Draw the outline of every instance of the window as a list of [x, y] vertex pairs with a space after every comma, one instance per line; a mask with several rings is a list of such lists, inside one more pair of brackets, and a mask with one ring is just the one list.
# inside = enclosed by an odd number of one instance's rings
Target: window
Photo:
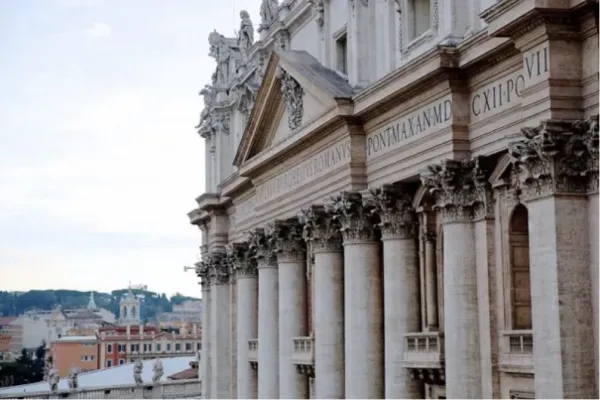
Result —
[[119, 365], [121, 365], [125, 364], [125, 360], [123, 359], [119, 359]]
[[181, 351], [181, 345], [180, 343], [176, 343], [175, 346], [175, 351]]
[[106, 367], [112, 367], [112, 360], [107, 360], [106, 363]]
[[523, 205], [519, 204], [514, 209], [510, 219], [509, 228], [509, 244], [510, 248], [509, 257], [510, 263], [511, 297], [512, 330], [527, 330], [532, 329], [532, 310], [531, 293], [529, 251], [528, 218], [528, 209]]
[[171, 350], [171, 344], [169, 343], [167, 343], [166, 348], [166, 349], [169, 353]]
[[337, 71], [347, 75], [347, 34], [345, 33], [339, 37], [335, 41], [335, 46], [336, 68]]
[[112, 352], [113, 347], [112, 344], [108, 344], [107, 347], [107, 353], [109, 354], [113, 353]]
[[190, 343], [185, 343], [185, 350], [187, 351], [191, 351], [192, 349], [192, 344]]
[[199, 342], [197, 342], [196, 350], [197, 348], [197, 350], [201, 350], [201, 343]]
[[430, 29], [431, 17], [431, 0], [408, 0], [409, 23], [408, 26], [409, 29], [408, 34], [409, 40], [413, 40], [422, 35]]
[[128, 345], [124, 344], [118, 344], [118, 352], [121, 353], [125, 353], [126, 351], [126, 346]]
[[94, 361], [95, 357], [96, 356], [90, 355], [83, 355], [85, 356], [81, 356], [80, 360], [83, 362], [92, 361]]
[[152, 350], [152, 344], [144, 344], [143, 347], [144, 352], [151, 352]]
[[131, 347], [131, 351], [134, 352], [139, 352], [140, 346], [139, 344], [131, 344], [130, 347]]
[[158, 352], [162, 351], [162, 347], [160, 343], [156, 345], [156, 351]]

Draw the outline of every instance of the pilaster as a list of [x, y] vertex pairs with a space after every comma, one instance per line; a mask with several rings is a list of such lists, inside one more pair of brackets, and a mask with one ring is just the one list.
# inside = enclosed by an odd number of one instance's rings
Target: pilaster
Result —
[[374, 47], [374, 42], [372, 38], [371, 13], [369, 3], [375, 0], [349, 0], [348, 35], [348, 72], [350, 84], [365, 87], [372, 81], [372, 63], [376, 58], [372, 56], [371, 52]]
[[522, 129], [523, 139], [510, 145], [509, 150], [513, 167], [513, 185], [518, 196], [524, 201], [529, 213], [529, 225], [533, 332], [536, 397], [545, 398], [596, 398], [598, 394], [595, 360], [589, 353], [594, 347], [593, 315], [597, 315], [598, 309], [589, 312], [590, 303], [594, 307], [591, 278], [590, 265], [589, 229], [581, 229], [588, 225], [589, 216], [587, 194], [596, 190], [598, 185], [598, 120], [596, 116], [587, 120], [570, 123], [559, 121], [543, 121], [538, 127]]
[[373, 205], [375, 214], [379, 215], [383, 246], [383, 289], [385, 357], [385, 398], [423, 398], [422, 384], [410, 376], [409, 370], [402, 365], [405, 347], [397, 344], [404, 343], [405, 334], [420, 331], [419, 272], [415, 239], [417, 224], [416, 214], [412, 204], [412, 197], [405, 187], [394, 185], [386, 185], [372, 192], [373, 197], [365, 202]]
[[342, 248], [342, 240], [339, 223], [323, 206], [313, 206], [303, 211], [299, 218], [303, 228], [303, 237], [311, 246], [314, 256], [314, 267], [312, 272], [314, 276], [314, 322], [313, 326], [314, 334], [315, 367], [314, 398], [345, 399], [344, 334], [344, 264]]
[[372, 206], [363, 204], [362, 196], [356, 192], [343, 192], [335, 200], [332, 210], [339, 221], [344, 243], [344, 293], [345, 326], [344, 335], [346, 343], [345, 350], [345, 398], [384, 398], [383, 319], [382, 275], [380, 265], [380, 244], [378, 240]]
[[428, 167], [428, 173], [421, 176], [422, 182], [436, 198], [436, 207], [441, 211], [443, 220], [444, 252], [443, 256], [444, 272], [444, 307], [445, 341], [450, 344], [445, 350], [446, 374], [446, 392], [448, 398], [481, 398], [482, 394], [480, 342], [478, 317], [476, 243], [474, 219], [487, 214], [491, 204], [488, 191], [485, 170], [479, 157], [473, 160], [445, 160], [441, 164]]

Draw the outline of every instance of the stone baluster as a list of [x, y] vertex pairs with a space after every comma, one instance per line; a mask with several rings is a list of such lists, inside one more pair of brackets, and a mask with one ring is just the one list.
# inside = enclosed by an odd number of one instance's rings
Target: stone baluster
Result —
[[299, 219], [304, 226], [304, 237], [312, 246], [314, 257], [313, 276], [314, 288], [313, 319], [315, 365], [314, 398], [345, 399], [344, 346], [344, 263], [342, 248], [342, 239], [339, 229], [339, 225], [333, 218], [322, 206], [313, 206], [303, 212]]
[[[527, 206], [529, 218], [530, 262], [534, 351], [535, 391], [537, 398], [598, 398], [594, 357], [589, 356], [598, 343], [594, 338], [594, 320], [598, 314], [597, 303], [591, 300], [598, 295], [598, 282], [590, 278], [590, 247], [598, 247], [598, 242], [592, 243], [587, 226], [594, 225], [597, 236], [598, 220], [589, 222], [587, 194], [597, 191], [598, 186], [598, 116], [571, 124], [561, 121], [544, 121], [539, 127], [522, 129], [523, 138], [509, 146], [513, 169], [513, 183], [520, 199]], [[597, 219], [597, 208], [594, 212]]]
[[302, 399], [308, 399], [308, 377], [297, 372], [295, 366], [292, 362], [293, 344], [293, 337], [307, 336], [306, 301], [306, 245], [302, 237], [302, 228], [296, 219], [282, 221], [277, 221], [269, 227], [270, 232], [275, 244], [278, 263], [279, 297], [279, 398]]
[[237, 389], [237, 398], [244, 399], [250, 399], [257, 398], [258, 392], [257, 372], [251, 368], [248, 357], [248, 340], [257, 338], [258, 334], [258, 272], [254, 253], [246, 243], [235, 243], [228, 248], [228, 254], [230, 258], [236, 275], [237, 287]]
[[476, 214], [486, 207], [484, 192], [481, 188], [485, 183], [485, 176], [480, 175], [479, 162], [470, 160], [461, 161], [447, 160], [440, 165], [430, 166], [428, 173], [422, 176], [422, 182], [436, 198], [436, 206], [441, 210], [443, 221], [444, 251], [444, 285], [445, 339], [448, 344], [445, 348], [446, 376], [446, 392], [448, 398], [481, 398], [482, 389], [481, 382], [481, 360], [478, 313], [476, 243], [474, 221]]
[[405, 334], [420, 331], [420, 313], [419, 270], [415, 237], [417, 229], [417, 220], [411, 197], [405, 188], [393, 185], [386, 185], [372, 193], [374, 197], [366, 200], [366, 204], [372, 204], [381, 221], [379, 225], [382, 233], [383, 251], [383, 267], [385, 368], [385, 398], [423, 398], [420, 381], [411, 378], [409, 371], [402, 364]]
[[211, 396], [215, 398], [230, 398], [231, 364], [230, 333], [231, 329], [230, 324], [230, 273], [225, 252], [213, 252], [210, 257], [211, 309], [210, 313], [211, 320], [210, 324], [211, 344]]
[[371, 209], [363, 205], [362, 196], [355, 192], [343, 192], [335, 201], [331, 209], [339, 223], [343, 238], [344, 254], [344, 299], [345, 321], [344, 337], [346, 342], [345, 351], [345, 398], [384, 398], [383, 343], [383, 313], [382, 278], [380, 264], [380, 242], [377, 237]]
[[212, 399], [210, 391], [211, 372], [210, 363], [210, 344], [211, 300], [211, 285], [209, 273], [209, 264], [205, 261], [200, 261], [195, 264], [197, 276], [201, 278], [202, 298], [202, 338], [201, 367], [199, 376], [203, 386], [202, 394], [204, 399]]
[[249, 241], [251, 247], [256, 254], [259, 284], [258, 309], [258, 387], [258, 399], [272, 399], [279, 398], [279, 342], [278, 303], [279, 289], [277, 265], [277, 260], [273, 243], [270, 237], [266, 235], [264, 230], [258, 229], [251, 233]]

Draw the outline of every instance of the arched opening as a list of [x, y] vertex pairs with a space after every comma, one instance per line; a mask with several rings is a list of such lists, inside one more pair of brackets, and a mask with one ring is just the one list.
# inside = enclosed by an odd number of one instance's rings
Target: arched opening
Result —
[[122, 318], [127, 318], [127, 307], [123, 306], [125, 307], [122, 307]]
[[137, 316], [137, 310], [135, 306], [132, 306], [131, 310], [131, 314], [132, 318], [136, 318]]
[[531, 294], [528, 222], [528, 209], [523, 205], [519, 204], [514, 209], [510, 219], [509, 232], [510, 259], [511, 303], [511, 315], [512, 329], [517, 330], [525, 330], [532, 329]]

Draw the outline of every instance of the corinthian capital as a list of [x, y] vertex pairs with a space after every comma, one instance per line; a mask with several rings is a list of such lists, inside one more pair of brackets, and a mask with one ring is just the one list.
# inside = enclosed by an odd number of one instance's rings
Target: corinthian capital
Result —
[[313, 251], [342, 251], [342, 239], [339, 222], [335, 219], [333, 214], [326, 211], [324, 206], [311, 205], [308, 209], [304, 210], [298, 218], [303, 226], [303, 237], [305, 241], [312, 243]]
[[230, 268], [228, 263], [227, 256], [225, 252], [214, 252], [210, 254], [210, 263], [209, 274], [211, 277], [211, 283], [217, 285], [225, 285], [230, 283]]
[[581, 194], [598, 190], [598, 144], [599, 140], [598, 121], [598, 116], [572, 123], [564, 121], [551, 120], [543, 121], [539, 126], [532, 128], [523, 128], [521, 132], [524, 138], [509, 145], [509, 153], [513, 167], [513, 184], [517, 190], [517, 194], [521, 196], [526, 200], [556, 193]]
[[471, 160], [445, 160], [439, 165], [428, 166], [428, 171], [421, 175], [421, 180], [424, 185], [436, 199], [436, 207], [442, 211], [442, 215], [445, 221], [468, 220], [480, 218], [492, 213], [493, 207], [491, 200], [491, 196], [487, 180], [487, 172], [482, 163], [482, 159], [478, 157]]
[[227, 255], [232, 268], [233, 273], [235, 273], [237, 277], [257, 277], [256, 255], [254, 250], [250, 247], [248, 243], [244, 242], [242, 243], [233, 243], [227, 247]]
[[416, 231], [417, 221], [416, 213], [412, 205], [412, 198], [406, 189], [397, 185], [385, 185], [371, 192], [372, 197], [364, 202], [373, 206], [373, 212], [379, 216], [380, 222], [378, 225], [384, 238], [410, 238], [414, 237]]
[[195, 265], [195, 271], [197, 276], [201, 279], [201, 283], [202, 289], [206, 289], [210, 286], [211, 282], [210, 283], [209, 267], [209, 263], [203, 260], [204, 261], [199, 261], [193, 265]]
[[270, 236], [266, 234], [265, 230], [260, 227], [249, 233], [249, 238], [248, 240], [250, 251], [252, 251], [258, 263], [258, 267], [271, 266], [277, 266], [277, 260], [273, 241], [272, 241]]
[[375, 220], [372, 211], [374, 209], [372, 205], [364, 204], [361, 194], [357, 192], [342, 192], [338, 197], [334, 198], [334, 203], [327, 208], [334, 214], [334, 218], [339, 221], [341, 232], [345, 243], [376, 240]]
[[270, 236], [274, 243], [276, 253], [279, 261], [287, 262], [294, 261], [304, 261], [306, 256], [306, 245], [302, 237], [302, 227], [296, 218], [283, 221], [276, 221], [268, 226], [267, 233]]

